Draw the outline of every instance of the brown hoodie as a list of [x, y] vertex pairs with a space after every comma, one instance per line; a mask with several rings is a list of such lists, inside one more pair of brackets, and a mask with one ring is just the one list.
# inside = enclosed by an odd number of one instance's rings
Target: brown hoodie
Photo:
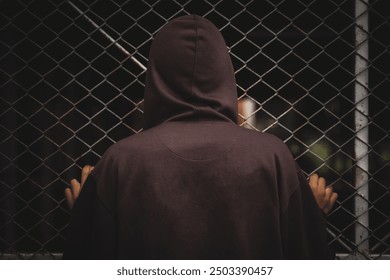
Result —
[[64, 257], [70, 259], [307, 259], [324, 259], [330, 257], [327, 246], [325, 222], [305, 178], [293, 159], [286, 145], [274, 136], [245, 129], [236, 125], [237, 99], [233, 67], [224, 41], [218, 29], [206, 19], [193, 15], [176, 18], [159, 31], [155, 38], [150, 51], [145, 92], [145, 131], [127, 138], [109, 148], [89, 177], [74, 207]]

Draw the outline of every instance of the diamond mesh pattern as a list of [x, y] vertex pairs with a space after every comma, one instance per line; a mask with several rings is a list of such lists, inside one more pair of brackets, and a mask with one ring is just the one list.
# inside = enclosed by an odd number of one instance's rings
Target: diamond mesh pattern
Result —
[[[339, 199], [328, 218], [330, 242], [340, 258], [384, 258], [390, 254], [390, 173], [389, 116], [390, 29], [389, 12], [384, 0], [371, 0], [368, 6], [364, 0], [297, 0], [237, 1], [211, 0], [207, 1], [175, 0], [164, 1], [140, 0], [73, 0], [74, 4], [145, 66], [153, 35], [169, 20], [180, 15], [194, 13], [202, 15], [214, 22], [225, 37], [236, 72], [241, 124], [249, 128], [272, 133], [284, 140], [306, 174], [316, 171], [328, 179], [339, 193]], [[69, 216], [63, 197], [63, 190], [69, 180], [78, 175], [83, 164], [95, 164], [107, 148], [118, 140], [142, 131], [144, 71], [123, 53], [66, 1], [54, 0], [2, 0], [0, 5], [0, 255], [4, 258], [59, 258], [62, 252]], [[369, 31], [362, 29], [367, 37], [362, 41], [370, 46], [366, 55], [359, 53], [355, 44], [357, 20], [369, 15]], [[368, 92], [362, 102], [368, 105], [368, 112], [361, 112], [355, 99], [355, 91], [357, 84]], [[356, 154], [356, 142], [361, 142], [365, 148], [366, 169], [362, 168]], [[361, 127], [357, 126], [355, 117], [360, 113], [367, 122]], [[367, 65], [360, 72], [356, 72], [357, 57]], [[363, 186], [356, 180], [358, 171], [368, 179]], [[361, 139], [357, 131], [368, 130], [368, 140]], [[360, 82], [360, 73], [368, 72], [368, 83]], [[364, 7], [363, 13], [355, 15], [357, 4]], [[368, 189], [366, 195], [360, 195], [362, 189]], [[366, 236], [359, 240], [356, 235]]]

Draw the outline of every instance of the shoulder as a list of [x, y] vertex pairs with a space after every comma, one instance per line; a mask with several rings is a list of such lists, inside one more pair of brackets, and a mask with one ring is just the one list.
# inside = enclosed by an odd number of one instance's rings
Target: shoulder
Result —
[[153, 133], [149, 130], [143, 131], [123, 139], [110, 146], [106, 151], [103, 157], [122, 157], [131, 154], [139, 153], [141, 151], [151, 149], [155, 144], [155, 137], [153, 137]]
[[246, 151], [246, 154], [251, 156], [262, 162], [262, 163], [267, 162], [269, 166], [273, 166], [280, 172], [284, 173], [286, 172], [291, 173], [291, 176], [295, 176], [300, 169], [295, 160], [289, 148], [281, 139], [274, 135], [269, 133], [256, 131], [243, 128], [240, 128], [240, 132], [238, 144], [240, 145], [240, 149]]
[[270, 152], [277, 153], [283, 153], [281, 154], [289, 153], [290, 155], [290, 151], [287, 146], [281, 139], [274, 135], [266, 132], [262, 132], [254, 130], [244, 128], [240, 127], [236, 127], [239, 134], [239, 142], [243, 145], [247, 145], [252, 148], [258, 148], [262, 150], [266, 150]]

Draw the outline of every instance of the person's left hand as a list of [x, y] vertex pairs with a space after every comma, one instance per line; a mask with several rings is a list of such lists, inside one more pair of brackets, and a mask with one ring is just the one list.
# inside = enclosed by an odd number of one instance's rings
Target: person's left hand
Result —
[[94, 168], [93, 166], [87, 165], [82, 168], [80, 183], [77, 179], [72, 179], [70, 182], [71, 188], [66, 188], [65, 191], [65, 195], [69, 208], [72, 209], [76, 200], [78, 197], [82, 189], [87, 178], [91, 172]]
[[337, 199], [338, 195], [338, 194], [333, 191], [333, 187], [329, 185], [330, 186], [326, 186], [326, 180], [322, 177], [320, 177], [315, 173], [309, 177], [309, 184], [312, 190], [314, 196], [319, 207], [323, 212], [324, 214], [328, 214], [328, 213], [333, 207]]

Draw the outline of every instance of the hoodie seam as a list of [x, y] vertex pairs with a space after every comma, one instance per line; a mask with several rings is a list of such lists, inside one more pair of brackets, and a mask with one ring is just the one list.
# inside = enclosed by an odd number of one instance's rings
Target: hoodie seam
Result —
[[[197, 18], [194, 14], [195, 32], [195, 47], [193, 65], [192, 74], [191, 78], [190, 91], [190, 98], [193, 99], [194, 99], [194, 95], [193, 90], [195, 75], [197, 60], [198, 42], [198, 23]], [[197, 110], [197, 106], [195, 103], [195, 107]]]

